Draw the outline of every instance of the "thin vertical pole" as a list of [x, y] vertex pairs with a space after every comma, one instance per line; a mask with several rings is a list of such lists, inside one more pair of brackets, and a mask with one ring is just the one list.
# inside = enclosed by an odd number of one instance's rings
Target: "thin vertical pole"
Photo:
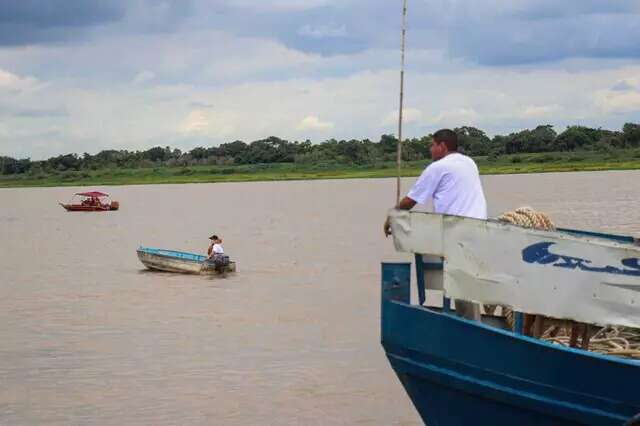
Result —
[[520, 312], [514, 312], [514, 332], [518, 334], [522, 334], [523, 332], [523, 314]]
[[404, 73], [405, 51], [406, 20], [407, 6], [407, 0], [403, 0], [402, 21], [401, 44], [401, 56], [400, 79], [399, 113], [398, 122], [398, 132], [397, 155], [397, 170], [396, 193], [396, 203], [399, 203], [400, 199], [401, 187], [400, 179], [401, 173], [402, 145], [402, 133], [403, 111], [404, 83]]

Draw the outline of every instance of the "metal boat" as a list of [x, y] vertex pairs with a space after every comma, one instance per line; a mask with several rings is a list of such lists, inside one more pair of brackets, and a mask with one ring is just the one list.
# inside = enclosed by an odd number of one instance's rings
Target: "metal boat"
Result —
[[198, 274], [223, 274], [237, 271], [235, 261], [229, 261], [223, 265], [217, 265], [206, 256], [192, 253], [162, 249], [145, 247], [141, 246], [137, 250], [138, 259], [149, 269], [168, 272]]

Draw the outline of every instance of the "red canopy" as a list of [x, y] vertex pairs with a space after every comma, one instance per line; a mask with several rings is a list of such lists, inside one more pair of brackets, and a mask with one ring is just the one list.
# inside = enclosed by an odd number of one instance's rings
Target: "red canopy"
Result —
[[89, 191], [91, 192], [76, 193], [76, 195], [84, 196], [89, 197], [98, 198], [108, 196], [108, 194], [96, 191]]

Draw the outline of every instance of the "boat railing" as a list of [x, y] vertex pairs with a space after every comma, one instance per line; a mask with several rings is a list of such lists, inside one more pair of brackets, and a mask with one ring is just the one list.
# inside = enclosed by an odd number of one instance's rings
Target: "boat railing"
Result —
[[[541, 231], [498, 222], [420, 212], [391, 211], [390, 217], [396, 250], [414, 254], [418, 302], [421, 306], [440, 308], [446, 313], [456, 308], [453, 299], [507, 307], [517, 312], [592, 324], [640, 327], [640, 247], [629, 237], [575, 230]], [[514, 318], [518, 331], [522, 317], [517, 313]]]
[[176, 251], [170, 250], [149, 248], [140, 246], [138, 250], [144, 252], [151, 254], [188, 260], [199, 262], [205, 261], [206, 256], [185, 252]]
[[[454, 312], [455, 306], [452, 310], [452, 305], [451, 298], [447, 297], [444, 288], [444, 259], [437, 256], [429, 255], [415, 254], [414, 258], [416, 277], [416, 285], [418, 304], [423, 307], [430, 308], [441, 308], [442, 312], [446, 313], [450, 313]], [[523, 312], [514, 312], [514, 332], [518, 334], [523, 334]], [[427, 294], [431, 296], [427, 302]]]
[[590, 237], [602, 239], [616, 242], [621, 243], [634, 244], [638, 242], [634, 237], [612, 234], [607, 234], [599, 232], [580, 230], [571, 229], [565, 228], [558, 228], [558, 232], [560, 232], [580, 237]]

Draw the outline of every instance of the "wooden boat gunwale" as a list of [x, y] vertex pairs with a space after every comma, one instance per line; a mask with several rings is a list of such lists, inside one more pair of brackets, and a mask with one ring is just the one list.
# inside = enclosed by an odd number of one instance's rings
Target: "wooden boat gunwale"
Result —
[[[140, 246], [137, 251], [152, 255], [174, 259], [176, 259], [198, 263], [200, 263], [207, 259], [207, 256], [187, 252], [164, 249], [158, 249]], [[173, 255], [167, 253], [169, 253], [175, 254]]]

